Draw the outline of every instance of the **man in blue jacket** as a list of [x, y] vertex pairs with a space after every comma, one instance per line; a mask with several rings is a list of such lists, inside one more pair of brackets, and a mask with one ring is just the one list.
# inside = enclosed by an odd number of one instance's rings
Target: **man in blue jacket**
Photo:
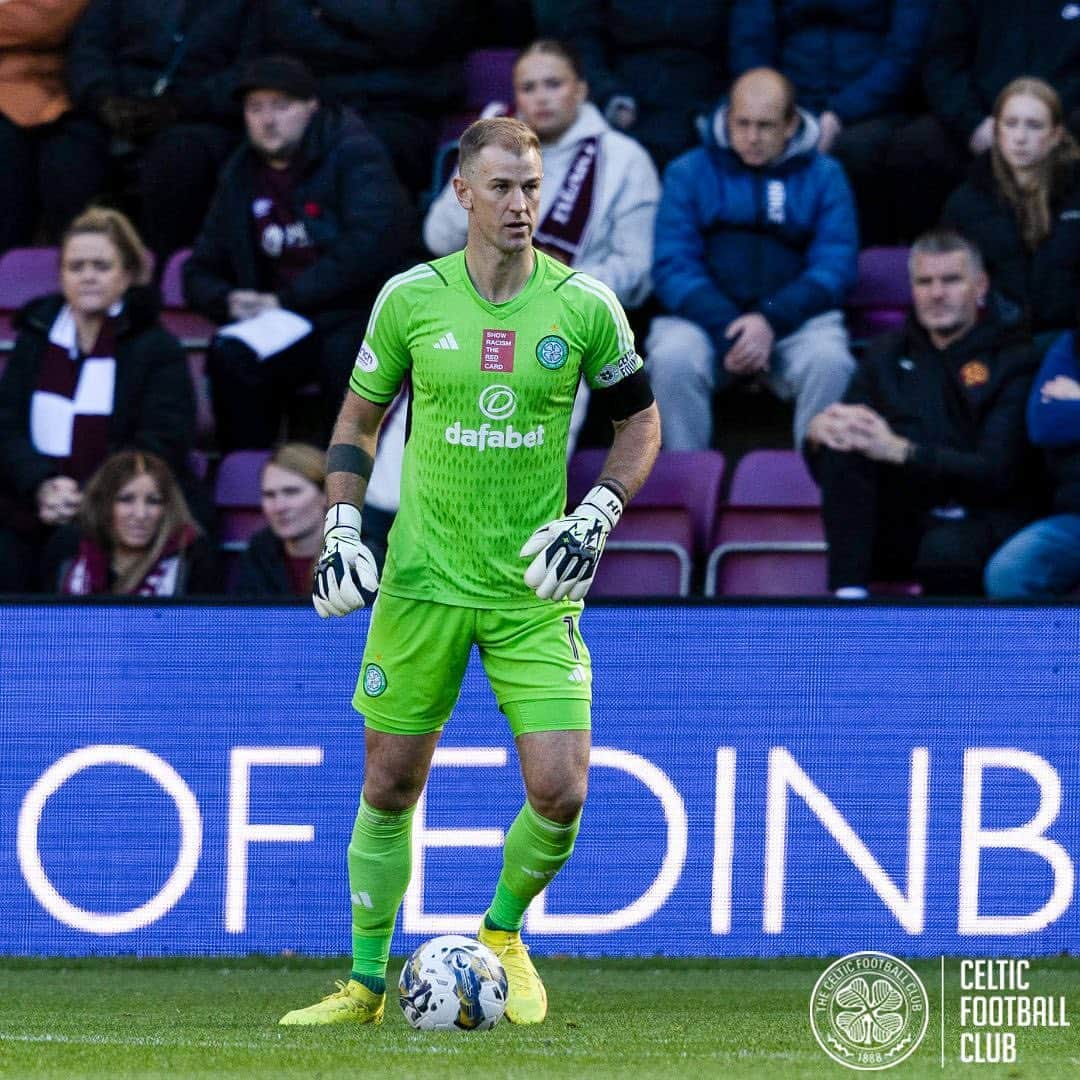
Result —
[[[321, 104], [314, 75], [300, 62], [288, 57], [265, 57], [252, 62], [238, 80], [248, 138], [227, 162], [214, 200], [184, 271], [184, 292], [190, 305], [216, 322], [231, 324], [212, 341], [207, 360], [220, 448], [265, 448], [275, 443], [286, 398], [298, 387], [318, 381], [327, 431], [341, 403], [369, 310], [382, 281], [402, 266], [414, 226], [411, 207], [382, 144], [353, 112]], [[279, 309], [297, 314], [312, 325], [301, 338], [282, 330]]]
[[730, 27], [731, 72], [735, 75], [758, 66], [774, 66], [792, 80], [796, 88], [798, 104], [813, 113], [820, 126], [818, 149], [840, 160], [855, 191], [863, 245], [894, 242], [890, 187], [884, 180], [885, 157], [896, 129], [911, 119], [917, 105], [913, 100], [931, 14], [931, 0], [735, 0]]
[[854, 367], [840, 306], [856, 275], [858, 242], [854, 202], [841, 166], [815, 149], [820, 131], [812, 116], [796, 108], [793, 84], [775, 70], [760, 68], [745, 73], [733, 84], [729, 105], [716, 111], [704, 135], [704, 145], [681, 156], [667, 168], [657, 220], [653, 275], [655, 293], [670, 314], [654, 319], [646, 344], [652, 384], [662, 415], [667, 449], [706, 449], [712, 438], [712, 393], [737, 381], [759, 381], [783, 399], [795, 398], [794, 444], [801, 446], [810, 418], [841, 397]]

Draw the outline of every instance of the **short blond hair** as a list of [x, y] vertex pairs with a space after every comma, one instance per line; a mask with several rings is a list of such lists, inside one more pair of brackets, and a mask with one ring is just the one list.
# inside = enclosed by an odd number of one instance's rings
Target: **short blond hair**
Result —
[[80, 235], [102, 235], [110, 241], [117, 251], [125, 271], [140, 285], [149, 282], [151, 270], [151, 258], [137, 230], [128, 217], [115, 209], [103, 207], [91, 207], [80, 214], [69, 224], [62, 237], [60, 246], [62, 251], [73, 237]]
[[477, 120], [468, 127], [460, 138], [458, 171], [463, 176], [471, 168], [476, 158], [485, 147], [493, 145], [520, 157], [533, 150], [539, 155], [541, 151], [539, 139], [533, 130], [520, 120], [508, 117], [492, 117]]
[[312, 445], [300, 442], [287, 442], [279, 445], [263, 465], [262, 475], [270, 464], [303, 477], [321, 490], [325, 492], [326, 472], [326, 453]]

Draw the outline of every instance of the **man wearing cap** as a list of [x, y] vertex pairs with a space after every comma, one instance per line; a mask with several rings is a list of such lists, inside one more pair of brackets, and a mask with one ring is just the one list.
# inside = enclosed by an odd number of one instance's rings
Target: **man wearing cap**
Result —
[[[302, 386], [318, 381], [327, 429], [337, 413], [377, 286], [402, 263], [413, 227], [411, 208], [384, 148], [354, 112], [320, 104], [315, 78], [303, 64], [287, 56], [255, 59], [242, 73], [237, 88], [243, 109], [247, 139], [225, 165], [217, 193], [184, 271], [184, 292], [191, 306], [228, 328], [211, 342], [208, 363], [219, 444], [222, 450], [271, 446], [276, 440], [287, 395]], [[257, 317], [280, 310], [294, 312], [312, 325], [300, 338], [274, 320]]]

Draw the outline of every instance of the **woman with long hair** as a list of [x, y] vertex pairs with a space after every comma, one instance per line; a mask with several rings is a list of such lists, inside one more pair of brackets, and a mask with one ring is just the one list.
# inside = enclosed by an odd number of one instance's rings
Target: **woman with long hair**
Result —
[[241, 556], [233, 593], [250, 596], [294, 596], [310, 598], [313, 566], [320, 552], [327, 504], [325, 491], [326, 457], [323, 451], [303, 443], [293, 442], [279, 445], [267, 460], [261, 472], [261, 506], [268, 525], [252, 536], [247, 549]]
[[0, 592], [30, 590], [39, 553], [54, 528], [72, 521], [80, 509], [85, 482], [111, 453], [134, 446], [162, 457], [186, 481], [187, 455], [196, 434], [194, 396], [182, 346], [159, 322], [155, 291], [145, 286], [150, 274], [148, 253], [128, 218], [114, 210], [94, 207], [70, 223], [60, 247], [59, 293], [32, 300], [16, 317], [17, 340], [0, 387]]
[[975, 160], [968, 180], [949, 197], [942, 220], [960, 231], [980, 248], [994, 291], [1019, 308], [1040, 344], [1046, 345], [1058, 332], [1076, 326], [1076, 299], [1080, 289], [1080, 148], [1064, 124], [1061, 100], [1055, 90], [1041, 79], [1024, 77], [1013, 80], [1000, 91], [993, 110], [993, 142], [989, 153]]
[[216, 560], [165, 461], [152, 454], [131, 449], [111, 456], [88, 481], [75, 528], [70, 526], [58, 532], [50, 542], [44, 560], [61, 595], [118, 595], [156, 597], [175, 597], [220, 591]]

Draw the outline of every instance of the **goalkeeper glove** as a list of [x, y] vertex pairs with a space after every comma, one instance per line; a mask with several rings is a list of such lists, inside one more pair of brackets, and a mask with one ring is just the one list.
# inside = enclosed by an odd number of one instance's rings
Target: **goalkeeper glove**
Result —
[[538, 598], [558, 600], [568, 597], [572, 600], [581, 600], [589, 589], [608, 534], [622, 516], [623, 504], [618, 494], [600, 483], [590, 490], [582, 502], [571, 515], [551, 522], [536, 530], [521, 549], [520, 557], [534, 557], [524, 575], [525, 583], [535, 590]]
[[349, 503], [337, 503], [328, 510], [325, 518], [323, 549], [314, 569], [312, 593], [314, 607], [320, 616], [343, 615], [373, 603], [379, 586], [378, 575], [373, 555], [361, 540], [361, 512]]

